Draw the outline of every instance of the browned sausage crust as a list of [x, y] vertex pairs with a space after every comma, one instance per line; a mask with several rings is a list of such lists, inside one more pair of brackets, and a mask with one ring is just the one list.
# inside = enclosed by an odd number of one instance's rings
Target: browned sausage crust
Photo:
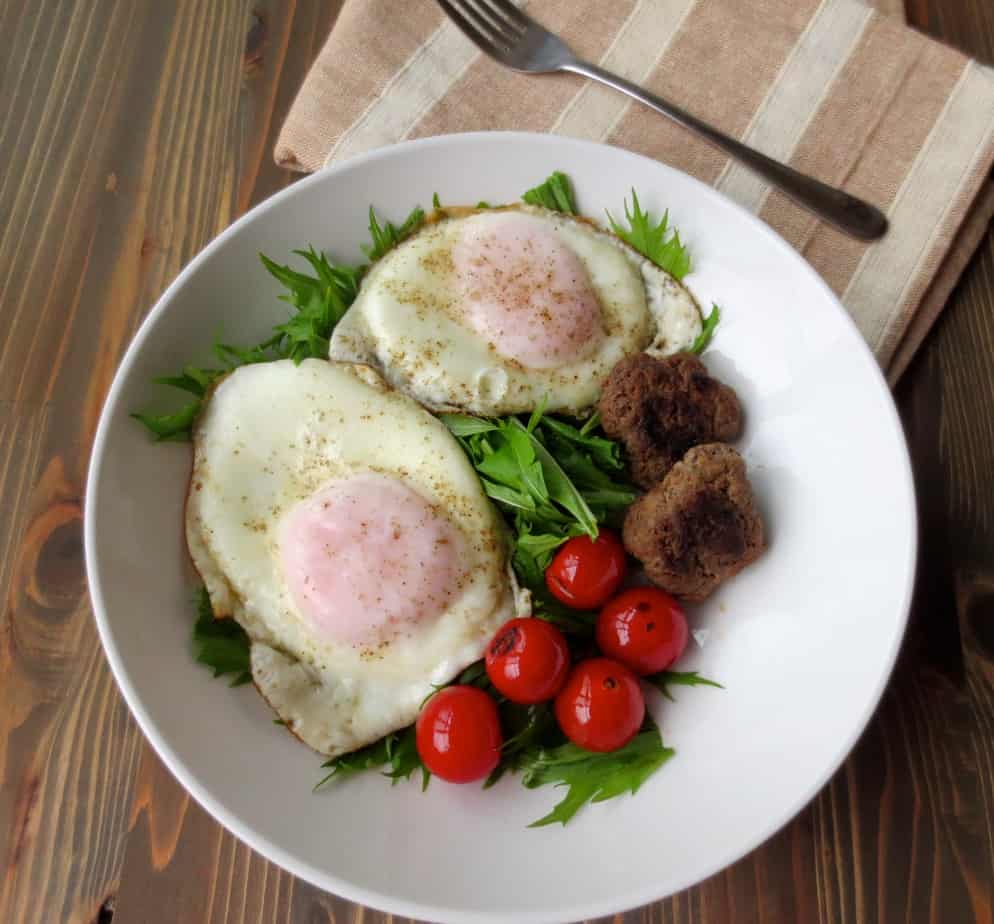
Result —
[[734, 440], [740, 435], [742, 424], [741, 408], [735, 392], [729, 387], [710, 377], [704, 364], [694, 355], [682, 352], [659, 360], [641, 352], [627, 357], [616, 365], [605, 382], [599, 404], [603, 427], [608, 435], [622, 442], [627, 452], [631, 474], [636, 483], [646, 489], [654, 487], [691, 447], [703, 443]]
[[759, 556], [765, 547], [764, 528], [747, 476], [744, 459], [731, 447], [718, 442], [694, 447], [671, 470], [663, 481], [634, 503], [627, 512], [623, 532], [624, 543], [628, 551], [641, 561], [649, 578], [659, 587], [687, 601], [703, 600], [725, 579], [737, 573]]

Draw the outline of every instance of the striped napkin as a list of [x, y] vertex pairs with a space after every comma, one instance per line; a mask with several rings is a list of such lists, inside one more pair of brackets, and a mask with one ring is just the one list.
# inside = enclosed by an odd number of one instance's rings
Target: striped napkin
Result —
[[306, 79], [282, 129], [274, 154], [278, 164], [305, 172], [399, 140], [458, 131], [512, 129], [550, 132], [607, 142], [659, 159], [713, 185], [770, 223], [813, 264], [846, 305], [892, 382], [896, 381], [937, 316], [994, 215], [994, 72], [856, 0], [535, 0], [524, 5], [546, 26], [564, 37], [578, 53], [669, 98], [765, 152], [884, 207], [893, 225], [884, 241], [865, 246], [820, 223], [743, 168], [673, 124], [616, 93], [571, 75], [536, 77], [516, 74], [487, 59], [445, 18], [433, 0], [346, 0], [335, 28]]

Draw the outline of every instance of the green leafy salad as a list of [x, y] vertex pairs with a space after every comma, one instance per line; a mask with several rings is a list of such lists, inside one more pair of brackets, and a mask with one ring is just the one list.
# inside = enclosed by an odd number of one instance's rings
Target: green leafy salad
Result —
[[[506, 519], [513, 544], [512, 565], [519, 584], [532, 593], [533, 615], [558, 627], [566, 637], [573, 663], [596, 652], [595, 629], [597, 613], [567, 607], [548, 592], [544, 574], [559, 547], [575, 536], [597, 537], [600, 526], [617, 526], [639, 493], [628, 480], [620, 445], [605, 435], [596, 413], [582, 422], [548, 413], [541, 406], [530, 415], [484, 418], [461, 414], [439, 414], [475, 468], [484, 490]], [[366, 262], [339, 264], [311, 247], [293, 252], [306, 263], [306, 272], [259, 255], [264, 267], [284, 288], [290, 314], [263, 342], [245, 347], [216, 341], [212, 366], [185, 366], [177, 373], [154, 380], [188, 395], [185, 404], [167, 412], [134, 414], [156, 440], [186, 440], [214, 382], [238, 366], [284, 359], [327, 358], [331, 334], [358, 294], [361, 282], [370, 265], [419, 229], [430, 217], [417, 206], [400, 225], [382, 221], [370, 207]], [[647, 710], [641, 729], [622, 748], [604, 753], [586, 750], [568, 740], [557, 724], [551, 702], [523, 706], [502, 696], [492, 685], [482, 660], [466, 668], [453, 682], [483, 689], [496, 702], [503, 736], [499, 762], [483, 784], [487, 788], [507, 773], [518, 774], [524, 787], [561, 786], [562, 799], [532, 826], [568, 822], [583, 805], [634, 792], [673, 755]], [[236, 686], [251, 680], [248, 634], [232, 619], [215, 619], [205, 588], [197, 593], [193, 641], [197, 660]], [[361, 749], [326, 761], [320, 787], [364, 771], [378, 770], [395, 783], [417, 774], [425, 788], [431, 775], [419, 757], [413, 724]], [[690, 253], [664, 214], [657, 220], [643, 210], [634, 190], [620, 220], [607, 216], [613, 233], [678, 281], [691, 271]], [[571, 182], [565, 174], [557, 172], [521, 197], [527, 204], [573, 215], [578, 214]], [[673, 686], [720, 685], [695, 673], [667, 670], [641, 678], [671, 699]], [[713, 306], [692, 349], [699, 354], [710, 344], [720, 317], [718, 306]], [[445, 213], [436, 195], [435, 211]]]

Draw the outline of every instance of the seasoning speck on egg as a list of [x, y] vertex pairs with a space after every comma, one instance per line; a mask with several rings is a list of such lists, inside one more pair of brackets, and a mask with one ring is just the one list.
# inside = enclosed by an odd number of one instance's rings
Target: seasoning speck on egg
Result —
[[298, 366], [289, 360], [240, 367], [224, 379], [212, 393], [194, 431], [194, 470], [186, 510], [187, 540], [193, 562], [204, 581], [215, 613], [232, 615], [250, 636], [252, 680], [286, 725], [313, 749], [332, 756], [359, 748], [412, 723], [424, 698], [482, 655], [486, 643], [500, 624], [527, 610], [527, 597], [517, 589], [509, 563], [504, 527], [465, 454], [443, 424], [409, 398], [386, 388], [372, 369], [308, 358]]
[[549, 411], [581, 412], [595, 404], [601, 384], [620, 359], [643, 350], [663, 354], [690, 348], [701, 329], [701, 313], [691, 294], [679, 283], [616, 237], [574, 217], [527, 206], [483, 211], [427, 225], [377, 262], [368, 273], [357, 298], [336, 329], [329, 348], [332, 359], [373, 364], [393, 386], [432, 408], [499, 416], [530, 411], [547, 399]]

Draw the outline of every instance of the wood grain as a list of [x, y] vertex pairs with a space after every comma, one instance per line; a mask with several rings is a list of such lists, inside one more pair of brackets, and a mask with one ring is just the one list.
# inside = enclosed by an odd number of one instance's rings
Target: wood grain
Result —
[[[0, 639], [0, 768], [0, 833], [4, 862], [0, 921], [84, 921], [107, 920], [123, 879], [138, 884], [143, 866], [157, 872], [170, 866], [180, 830], [195, 849], [189, 856], [193, 869], [235, 843], [198, 811], [186, 822], [187, 798], [149, 755], [114, 687], [97, 642], [83, 580], [80, 508], [88, 451], [102, 402], [122, 350], [146, 311], [185, 262], [247, 207], [291, 180], [268, 159], [276, 126], [334, 17], [333, 3], [172, 2], [7, 2], [0, 4], [2, 88], [11, 105], [0, 111], [0, 145], [7, 168], [0, 176], [0, 300], [3, 322], [0, 338], [0, 496], [3, 502], [0, 569], [5, 604]], [[187, 907], [225, 921], [238, 900], [212, 905], [191, 890]], [[239, 887], [231, 866], [222, 868], [218, 901]], [[129, 833], [150, 824], [153, 837], [146, 850]], [[273, 869], [269, 878], [286, 880], [282, 893], [290, 895], [289, 878]], [[163, 901], [163, 920], [181, 920]], [[127, 855], [137, 875], [121, 877]], [[266, 864], [254, 857], [250, 878]]]
[[[81, 503], [87, 458], [102, 400], [124, 347], [148, 308], [187, 260], [245, 209], [296, 179], [270, 162], [275, 132], [341, 3], [335, 0], [0, 0], [0, 279], [0, 703], [0, 922], [36, 922], [384, 923], [392, 919], [325, 894], [270, 865], [221, 829], [177, 785], [138, 734], [114, 686], [99, 647], [88, 604], [82, 562]], [[989, 237], [897, 393], [916, 468], [922, 520], [922, 561], [909, 636], [883, 704], [849, 760], [808, 809], [755, 853], [690, 891], [611, 920], [665, 924], [917, 922], [994, 924], [994, 386], [994, 244]], [[912, 22], [988, 60], [994, 59], [994, 9], [989, 0], [908, 0]]]

